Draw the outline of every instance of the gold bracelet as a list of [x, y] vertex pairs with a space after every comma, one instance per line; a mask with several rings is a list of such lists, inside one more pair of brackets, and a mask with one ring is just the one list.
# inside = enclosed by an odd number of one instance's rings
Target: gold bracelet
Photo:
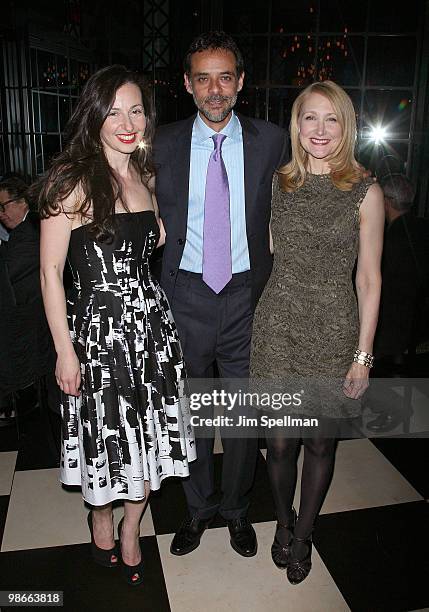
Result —
[[372, 368], [374, 364], [374, 357], [372, 354], [359, 350], [361, 349], [356, 349], [355, 353], [354, 354], [353, 361], [368, 368]]

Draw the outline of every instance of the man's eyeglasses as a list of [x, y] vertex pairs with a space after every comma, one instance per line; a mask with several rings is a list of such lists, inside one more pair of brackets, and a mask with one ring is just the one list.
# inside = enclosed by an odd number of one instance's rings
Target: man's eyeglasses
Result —
[[0, 203], [0, 213], [4, 213], [5, 211], [5, 206], [13, 202], [19, 201], [15, 198], [12, 199], [8, 200], [2, 203]]

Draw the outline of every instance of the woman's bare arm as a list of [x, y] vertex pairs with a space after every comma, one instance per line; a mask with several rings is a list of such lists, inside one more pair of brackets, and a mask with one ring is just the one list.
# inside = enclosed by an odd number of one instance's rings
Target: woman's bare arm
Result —
[[155, 193], [155, 177], [153, 176], [148, 183], [148, 187], [150, 191], [152, 199], [152, 202], [155, 213], [156, 218], [159, 226], [160, 232], [160, 236], [159, 240], [157, 244], [157, 248], [165, 244], [166, 234], [163, 222], [161, 218], [159, 213], [159, 209], [156, 198]]
[[[366, 196], [360, 207], [360, 225], [358, 261], [356, 279], [356, 287], [358, 302], [360, 326], [358, 348], [362, 351], [372, 354], [374, 337], [377, 325], [381, 286], [381, 274], [380, 265], [383, 245], [384, 215], [383, 192], [377, 183], [369, 188]], [[345, 394], [352, 398], [360, 397], [368, 385], [369, 368], [357, 363], [353, 363], [346, 377], [345, 388]]]
[[[53, 339], [57, 355], [56, 376], [60, 388], [67, 394], [78, 396], [80, 384], [80, 366], [71, 341], [67, 321], [65, 293], [63, 283], [63, 272], [73, 223], [72, 215], [63, 213], [41, 220], [40, 264], [41, 286], [46, 315]], [[63, 204], [66, 211], [73, 197], [73, 193]]]

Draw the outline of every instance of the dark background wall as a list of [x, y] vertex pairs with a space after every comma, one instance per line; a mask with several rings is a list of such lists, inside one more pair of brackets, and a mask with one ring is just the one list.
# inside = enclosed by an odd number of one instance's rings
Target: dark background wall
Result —
[[[358, 158], [379, 175], [388, 168], [406, 172], [418, 187], [418, 207], [420, 214], [428, 214], [428, 190], [429, 145], [428, 130], [429, 0], [364, 0], [357, 4], [344, 0], [181, 0], [64, 0], [54, 1], [5, 0], [0, 18], [1, 103], [0, 120], [0, 175], [10, 171], [19, 171], [30, 177], [43, 172], [51, 156], [63, 146], [64, 127], [82, 87], [90, 74], [99, 67], [118, 62], [144, 72], [152, 85], [160, 123], [173, 121], [193, 113], [192, 99], [183, 89], [182, 58], [192, 38], [203, 30], [223, 28], [235, 37], [244, 54], [246, 63], [246, 85], [236, 107], [243, 113], [269, 120], [287, 128], [292, 104], [300, 88], [314, 80], [331, 78], [344, 87], [354, 102], [358, 123]], [[380, 125], [386, 129], [385, 141], [376, 144], [371, 137], [373, 128]]]

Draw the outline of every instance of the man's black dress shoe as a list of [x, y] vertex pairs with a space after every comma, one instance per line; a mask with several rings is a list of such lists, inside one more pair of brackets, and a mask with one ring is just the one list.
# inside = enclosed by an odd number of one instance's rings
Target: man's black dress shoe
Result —
[[384, 412], [377, 417], [373, 420], [367, 423], [366, 428], [370, 431], [376, 433], [383, 433], [391, 431], [396, 428], [400, 424], [405, 425], [406, 419], [407, 418], [401, 415]]
[[184, 521], [172, 540], [170, 547], [170, 552], [175, 555], [181, 556], [190, 553], [199, 546], [201, 537], [203, 533], [210, 523], [212, 519], [200, 519], [195, 516]]
[[249, 557], [256, 555], [257, 549], [257, 543], [256, 534], [252, 525], [246, 517], [240, 517], [240, 518], [227, 521], [230, 534], [230, 542], [233, 549], [242, 556]]

